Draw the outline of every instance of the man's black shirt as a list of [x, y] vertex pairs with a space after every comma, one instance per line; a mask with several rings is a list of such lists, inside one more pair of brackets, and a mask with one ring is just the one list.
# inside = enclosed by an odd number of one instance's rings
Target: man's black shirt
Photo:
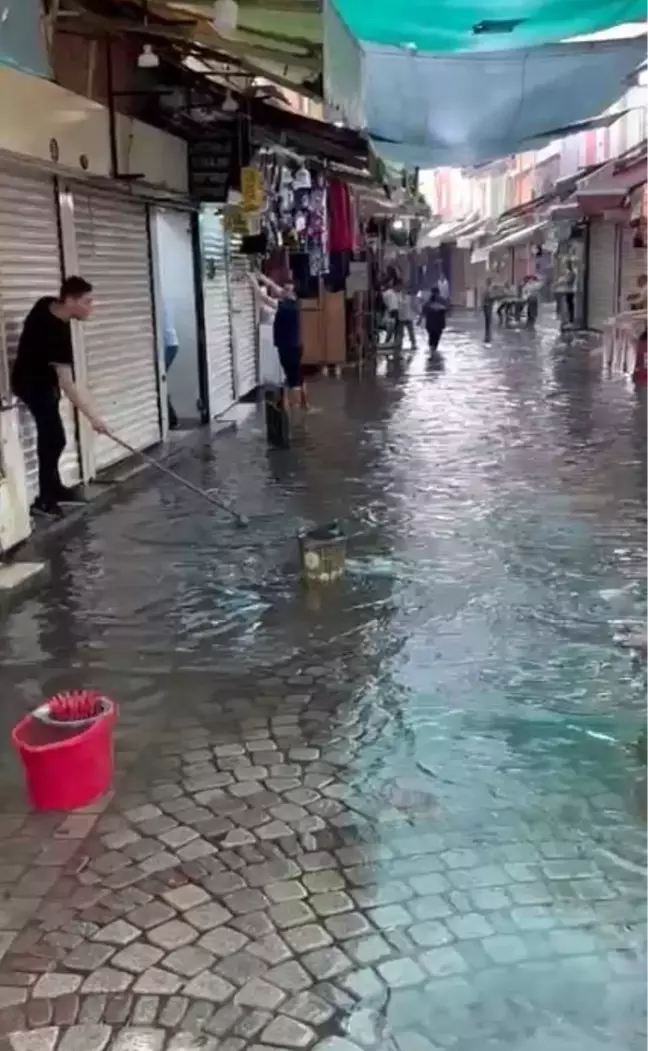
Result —
[[19, 341], [17, 354], [12, 370], [12, 390], [19, 398], [24, 394], [50, 392], [58, 396], [59, 392], [59, 383], [55, 365], [73, 366], [73, 353], [70, 323], [62, 320], [52, 313], [50, 308], [57, 300], [53, 297], [43, 297], [35, 304], [25, 320]]

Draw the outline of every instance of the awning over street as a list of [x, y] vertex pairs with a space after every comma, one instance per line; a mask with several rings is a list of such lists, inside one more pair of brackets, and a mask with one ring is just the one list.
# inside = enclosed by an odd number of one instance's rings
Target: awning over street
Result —
[[533, 49], [503, 50], [461, 55], [419, 51], [408, 46], [406, 35], [401, 46], [383, 46], [355, 39], [334, 11], [327, 8], [324, 47], [325, 93], [327, 101], [339, 108], [350, 126], [366, 129], [378, 154], [409, 169], [469, 165], [516, 153], [520, 148], [534, 149], [555, 136], [555, 129], [586, 120], [605, 110], [624, 92], [627, 78], [646, 56], [644, 37], [610, 41], [550, 45]]
[[644, 144], [629, 156], [613, 161], [599, 169], [596, 173], [584, 180], [577, 188], [574, 195], [582, 215], [594, 215], [623, 207], [629, 195], [637, 188], [645, 184], [647, 180], [647, 161], [646, 144]]
[[541, 240], [540, 236], [546, 228], [548, 224], [546, 220], [531, 225], [525, 226], [494, 241], [487, 246], [489, 254], [505, 248], [509, 248], [524, 244], [537, 243]]
[[495, 220], [491, 219], [482, 219], [469, 228], [461, 231], [457, 236], [456, 244], [458, 248], [465, 249], [471, 249], [476, 242], [490, 233], [495, 225]]
[[539, 45], [604, 29], [621, 22], [644, 21], [646, 14], [645, 2], [634, 0], [621, 4], [616, 0], [572, 0], [568, 3], [561, 3], [557, 0], [536, 0], [532, 3], [521, 0], [513, 6], [508, 0], [467, 0], [460, 4], [452, 0], [400, 0], [333, 0], [342, 19], [356, 38], [385, 46], [412, 47], [419, 50], [443, 52], [481, 52], [497, 48], [516, 49]]
[[548, 225], [548, 219], [538, 222], [515, 227], [510, 230], [499, 231], [490, 242], [480, 246], [473, 251], [471, 258], [472, 263], [488, 262], [491, 255], [503, 249], [509, 249], [519, 245], [536, 243], [540, 243], [544, 232]]
[[458, 226], [457, 221], [441, 222], [429, 231], [422, 239], [420, 247], [427, 248], [434, 248], [438, 247], [445, 242], [453, 239], [451, 235], [453, 230]]
[[552, 222], [559, 221], [570, 220], [575, 221], [582, 217], [583, 214], [576, 196], [572, 195], [570, 198], [553, 206], [549, 212], [549, 217]]

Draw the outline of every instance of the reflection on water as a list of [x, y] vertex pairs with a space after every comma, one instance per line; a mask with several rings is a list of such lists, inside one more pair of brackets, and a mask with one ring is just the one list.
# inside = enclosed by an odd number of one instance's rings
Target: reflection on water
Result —
[[[626, 383], [603, 382], [582, 348], [556, 348], [549, 339], [506, 332], [488, 349], [454, 319], [444, 339], [444, 358], [430, 365], [424, 353], [386, 375], [313, 386], [319, 408], [291, 450], [277, 453], [265, 448], [262, 421], [197, 452], [187, 451], [177, 465], [191, 480], [238, 504], [252, 522], [245, 532], [163, 480], [129, 486], [108, 513], [89, 518], [49, 550], [50, 582], [6, 618], [0, 644], [6, 726], [43, 691], [92, 682], [118, 694], [133, 728], [147, 734], [204, 691], [196, 676], [213, 676], [219, 690], [256, 683], [314, 693], [326, 716], [318, 726], [344, 754], [339, 773], [355, 810], [388, 840], [390, 820], [408, 820], [416, 835], [432, 831], [458, 851], [469, 851], [486, 870], [509, 844], [508, 861], [519, 877], [528, 863], [528, 886], [565, 916], [587, 911], [588, 946], [569, 982], [529, 948], [529, 964], [504, 974], [477, 970], [473, 989], [494, 1017], [472, 1013], [470, 1033], [485, 1032], [481, 1045], [447, 1010], [434, 1016], [437, 1046], [533, 1049], [640, 1047], [642, 952], [634, 942], [621, 961], [617, 924], [641, 941], [645, 844], [637, 802], [640, 767], [632, 751], [644, 718], [645, 666], [614, 641], [614, 621], [645, 623], [645, 404]], [[316, 594], [300, 586], [295, 538], [298, 527], [336, 518], [349, 532], [349, 571], [339, 585]], [[551, 856], [592, 866], [591, 880], [540, 880]], [[389, 1012], [424, 1019], [424, 1003], [396, 996]], [[499, 1004], [507, 1023], [496, 1023]]]

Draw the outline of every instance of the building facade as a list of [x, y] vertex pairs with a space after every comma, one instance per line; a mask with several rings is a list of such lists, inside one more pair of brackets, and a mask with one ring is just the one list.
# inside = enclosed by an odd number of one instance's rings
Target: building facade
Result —
[[[557, 250], [569, 252], [578, 265], [581, 309], [578, 322], [596, 330], [625, 300], [629, 286], [646, 263], [637, 246], [645, 223], [645, 204], [642, 187], [645, 183], [646, 86], [638, 83], [601, 118], [575, 134], [548, 143], [545, 147], [464, 171], [442, 169], [422, 174], [421, 185], [442, 232], [446, 254], [452, 254], [453, 300], [458, 305], [475, 307], [489, 271], [499, 283], [516, 283], [532, 272], [551, 282]], [[604, 173], [598, 176], [627, 189], [620, 199], [611, 185], [600, 199], [575, 192], [599, 167]]]

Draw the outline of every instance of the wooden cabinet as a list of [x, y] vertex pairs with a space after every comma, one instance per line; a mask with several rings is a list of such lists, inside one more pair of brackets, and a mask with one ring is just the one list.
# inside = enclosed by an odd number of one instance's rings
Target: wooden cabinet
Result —
[[329, 365], [344, 364], [347, 354], [346, 339], [346, 301], [344, 291], [331, 293], [323, 289], [318, 299], [302, 300], [300, 306], [303, 355], [303, 363], [307, 365]]
[[346, 299], [344, 291], [332, 293], [324, 291], [322, 298], [322, 304], [325, 355], [324, 360], [326, 364], [343, 364], [346, 360]]
[[301, 334], [303, 354], [303, 363], [307, 365], [316, 365], [321, 364], [322, 360], [321, 312], [319, 299], [307, 299], [300, 302], [300, 312]]

